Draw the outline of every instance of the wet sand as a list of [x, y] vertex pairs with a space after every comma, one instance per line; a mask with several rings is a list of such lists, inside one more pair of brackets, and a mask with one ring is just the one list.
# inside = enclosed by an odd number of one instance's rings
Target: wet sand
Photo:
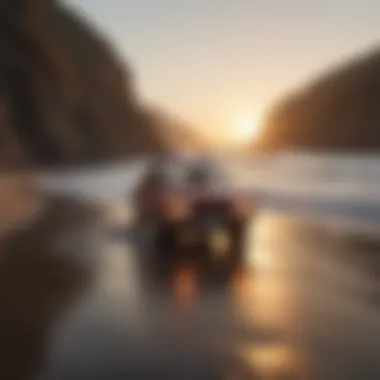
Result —
[[[0, 378], [9, 379], [99, 380], [118, 379], [320, 379], [380, 379], [378, 355], [380, 348], [380, 310], [378, 302], [380, 242], [359, 234], [337, 233], [307, 220], [272, 212], [261, 212], [253, 223], [249, 235], [245, 269], [227, 283], [211, 288], [200, 287], [195, 272], [179, 267], [167, 287], [147, 285], [146, 267], [142, 264], [150, 257], [130, 242], [128, 233], [112, 233], [105, 224], [98, 228], [90, 211], [87, 218], [76, 218], [74, 207], [71, 215], [63, 213], [47, 215], [29, 230], [17, 232], [3, 241], [0, 267], [2, 316], [0, 320]], [[66, 220], [55, 225], [52, 220]], [[73, 230], [70, 220], [77, 222]]]

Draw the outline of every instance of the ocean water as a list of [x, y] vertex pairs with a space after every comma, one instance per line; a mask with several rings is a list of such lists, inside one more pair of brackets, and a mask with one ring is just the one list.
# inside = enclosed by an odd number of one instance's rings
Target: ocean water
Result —
[[[246, 157], [226, 156], [221, 155], [214, 157], [215, 163], [224, 169], [237, 190], [249, 194], [263, 207], [279, 209], [289, 212], [304, 212], [321, 215], [348, 218], [380, 220], [380, 156], [315, 154], [297, 153], [284, 153], [271, 156]], [[51, 173], [40, 175], [37, 180], [38, 186], [45, 191], [49, 192], [70, 194], [108, 204], [124, 204], [130, 197], [143, 174], [149, 167], [152, 158], [143, 158], [138, 160], [94, 168], [90, 170], [76, 169], [62, 173]]]

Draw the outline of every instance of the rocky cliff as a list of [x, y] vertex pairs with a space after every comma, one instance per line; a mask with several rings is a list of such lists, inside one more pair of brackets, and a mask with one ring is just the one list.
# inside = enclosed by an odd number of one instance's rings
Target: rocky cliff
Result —
[[158, 107], [150, 106], [149, 113], [152, 124], [166, 146], [173, 150], [182, 150], [195, 149], [199, 151], [208, 151], [214, 149], [215, 147], [210, 140], [196, 132], [196, 130], [188, 123], [177, 115], [172, 115], [157, 108]]
[[380, 144], [380, 47], [366, 52], [359, 57], [343, 65], [339, 65], [306, 87], [282, 100], [273, 108], [263, 126], [263, 133], [255, 144], [255, 148], [266, 151], [282, 149], [309, 149], [329, 151], [379, 151]]
[[85, 163], [139, 153], [164, 152], [167, 148], [139, 102], [131, 72], [119, 58], [111, 46], [88, 21], [77, 15], [55, 0], [0, 0], [0, 164], [2, 168]]

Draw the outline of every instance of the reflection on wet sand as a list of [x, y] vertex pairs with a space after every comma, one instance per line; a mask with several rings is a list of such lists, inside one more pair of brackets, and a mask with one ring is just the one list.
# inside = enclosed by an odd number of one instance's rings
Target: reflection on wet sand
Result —
[[238, 349], [241, 355], [252, 367], [254, 372], [260, 375], [259, 379], [274, 379], [278, 378], [287, 379], [295, 379], [294, 368], [298, 367], [297, 363], [294, 362], [295, 360], [294, 354], [291, 350], [288, 345], [279, 343], [272, 344], [254, 344], [246, 346], [242, 345]]
[[174, 272], [172, 276], [173, 286], [173, 291], [177, 306], [177, 308], [182, 318], [185, 318], [190, 315], [194, 305], [197, 294], [198, 288], [196, 268], [190, 265], [184, 265], [174, 269]]
[[1, 307], [0, 320], [0, 379], [25, 380], [34, 378], [42, 368], [49, 340], [49, 336], [57, 323], [62, 321], [63, 313], [79, 294], [88, 285], [90, 278], [86, 268], [76, 265], [75, 261], [68, 261], [64, 258], [57, 256], [51, 245], [52, 241], [66, 229], [74, 224], [76, 228], [94, 218], [93, 213], [75, 202], [62, 199], [51, 200], [46, 206], [43, 214], [29, 229], [12, 232], [2, 236], [0, 243], [1, 256], [0, 263], [0, 303]]
[[277, 245], [280, 240], [284, 243], [287, 230], [279, 219], [274, 218], [270, 215], [262, 215], [252, 226], [247, 253], [247, 265], [246, 270], [236, 274], [231, 283], [231, 300], [235, 305], [235, 309], [241, 321], [247, 325], [255, 326], [262, 330], [275, 329], [279, 331], [286, 331], [291, 317], [293, 299], [286, 266], [283, 256], [277, 254], [278, 249]]
[[[3, 308], [0, 317], [0, 379], [28, 380], [44, 369], [45, 380], [172, 379], [196, 379], [201, 380], [242, 379], [342, 380], [379, 378], [380, 370], [376, 356], [380, 349], [377, 337], [380, 330], [379, 314], [362, 302], [362, 296], [368, 289], [368, 275], [359, 264], [364, 244], [348, 245], [332, 235], [302, 221], [264, 212], [254, 222], [248, 236], [247, 265], [216, 286], [204, 286], [194, 265], [173, 264], [171, 274], [166, 278], [168, 286], [161, 287], [154, 277], [149, 278], [144, 262], [149, 258], [119, 237], [105, 238], [94, 245], [90, 244], [96, 219], [92, 209], [71, 201], [55, 200], [29, 230], [16, 232], [1, 240], [0, 281], [0, 301]], [[101, 252], [95, 263], [97, 270], [88, 264], [100, 248]]]
[[[285, 284], [269, 269], [261, 271], [259, 266], [238, 271], [223, 283], [219, 280], [216, 286], [203, 286], [196, 266], [188, 264], [173, 264], [171, 274], [167, 279], [169, 286], [157, 289], [143, 285], [146, 277], [143, 254], [138, 254], [120, 242], [110, 241], [105, 247], [99, 285], [104, 294], [104, 298], [93, 296], [99, 308], [92, 308], [94, 314], [109, 321], [100, 323], [111, 338], [104, 339], [100, 331], [89, 331], [88, 339], [82, 338], [83, 342], [90, 342], [72, 353], [58, 350], [58, 355], [66, 359], [58, 360], [53, 373], [61, 375], [60, 379], [90, 379], [101, 370], [100, 379], [114, 378], [155, 379], [163, 376], [168, 379], [280, 379], [299, 379], [299, 361], [284, 332], [286, 328], [280, 323], [291, 304], [284, 299], [281, 290]], [[262, 228], [256, 239], [257, 245], [248, 253], [258, 254], [265, 239]], [[88, 355], [93, 358], [94, 367], [84, 376], [82, 367]], [[95, 346], [104, 347], [99, 354], [93, 352]], [[76, 339], [73, 332], [65, 331], [72, 339]], [[100, 312], [101, 308], [107, 311], [107, 316]], [[162, 279], [159, 275], [158, 286]]]

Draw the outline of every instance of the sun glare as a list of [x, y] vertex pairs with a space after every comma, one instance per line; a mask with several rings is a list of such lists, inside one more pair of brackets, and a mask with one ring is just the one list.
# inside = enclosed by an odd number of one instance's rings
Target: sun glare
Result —
[[261, 125], [259, 117], [255, 117], [254, 115], [248, 115], [243, 117], [238, 120], [233, 132], [236, 140], [240, 142], [244, 142], [253, 139], [259, 133]]

